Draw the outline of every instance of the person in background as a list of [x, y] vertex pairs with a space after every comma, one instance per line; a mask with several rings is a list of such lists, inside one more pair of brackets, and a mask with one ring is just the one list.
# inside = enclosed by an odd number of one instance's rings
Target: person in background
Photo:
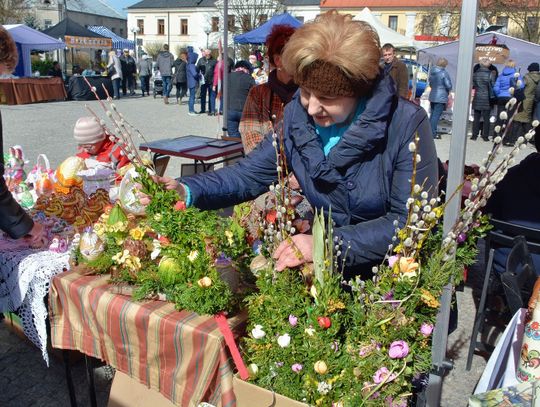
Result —
[[[514, 86], [519, 80], [523, 85], [523, 79], [515, 69], [515, 61], [510, 59], [505, 64], [505, 66], [500, 74], [496, 79], [493, 89], [495, 95], [497, 99], [497, 123], [499, 126], [502, 122], [499, 115], [502, 111], [506, 110], [509, 118], [512, 117], [518, 104], [516, 104], [509, 109], [506, 109], [506, 103], [514, 96], [510, 94], [510, 88]], [[503, 141], [504, 144], [507, 141]]]
[[107, 66], [107, 69], [111, 78], [112, 83], [113, 87], [113, 94], [114, 94], [113, 98], [116, 100], [120, 100], [120, 89], [122, 78], [122, 74], [121, 63], [118, 57], [112, 49], [109, 53], [109, 58]]
[[[197, 67], [204, 78], [204, 82], [201, 86], [200, 91], [201, 114], [207, 112], [208, 115], [215, 115], [215, 108], [216, 94], [213, 88], [214, 72], [217, 62], [212, 56], [210, 49], [205, 49], [201, 57], [197, 63]], [[208, 110], [206, 104], [207, 98], [208, 96]]]
[[130, 162], [127, 156], [123, 154], [122, 150], [115, 142], [110, 139], [108, 135], [95, 117], [82, 117], [77, 120], [74, 129], [73, 136], [78, 146], [78, 152], [75, 156], [85, 159], [93, 159], [99, 162], [109, 164], [113, 170], [117, 170]]
[[478, 68], [473, 71], [473, 83], [474, 95], [472, 103], [472, 108], [474, 112], [474, 116], [471, 140], [476, 140], [481, 130], [480, 121], [483, 120], [482, 133], [482, 139], [485, 141], [489, 141], [490, 133], [490, 114], [492, 106], [492, 101], [494, 97], [493, 85], [496, 79], [494, 71], [490, 69], [491, 63], [488, 58], [480, 58]]
[[[18, 239], [22, 238], [30, 245], [34, 247], [42, 247], [47, 243], [46, 238], [46, 232], [43, 226], [39, 223], [34, 221], [14, 199], [6, 184], [4, 177], [3, 129], [2, 126], [2, 118], [0, 112], [0, 229], [7, 234], [13, 239]], [[12, 73], [18, 61], [18, 57], [16, 45], [12, 38], [6, 29], [0, 25], [0, 75]]]
[[255, 86], [255, 82], [251, 75], [252, 66], [249, 62], [241, 60], [237, 62], [229, 76], [229, 91], [228, 95], [229, 107], [227, 122], [228, 135], [231, 137], [241, 137], [239, 130], [239, 125], [242, 115], [243, 108], [251, 88]]
[[196, 64], [198, 56], [193, 50], [188, 49], [187, 60], [187, 85], [189, 90], [188, 113], [191, 117], [197, 115], [194, 108], [196, 95], [199, 84], [200, 76], [200, 72]]
[[134, 75], [136, 72], [136, 64], [135, 60], [129, 53], [129, 49], [124, 49], [123, 54], [120, 58], [122, 75], [122, 92], [124, 96], [126, 96], [128, 87], [130, 91], [130, 96], [135, 95], [134, 84]]
[[47, 74], [49, 76], [63, 78], [63, 75], [61, 67], [58, 61], [53, 61], [53, 64], [51, 70], [50, 68]]
[[187, 92], [187, 51], [181, 51], [177, 59], [175, 60], [173, 65], [174, 69], [174, 81], [176, 89], [176, 100], [178, 104], [181, 104], [183, 98]]
[[445, 68], [448, 64], [448, 61], [444, 58], [439, 58], [436, 65], [431, 70], [429, 78], [429, 82], [431, 89], [429, 96], [429, 99], [431, 107], [431, 113], [430, 120], [433, 137], [440, 140], [441, 136], [437, 132], [437, 126], [441, 116], [447, 105], [449, 93], [452, 88], [452, 83], [449, 75]]
[[158, 55], [156, 63], [156, 69], [159, 70], [163, 81], [163, 94], [164, 104], [169, 104], [169, 98], [172, 87], [172, 68], [174, 63], [174, 59], [173, 55], [169, 51], [169, 44], [163, 44], [163, 49]]
[[144, 54], [141, 58], [139, 65], [139, 79], [140, 77], [142, 96], [144, 97], [146, 92], [146, 95], [150, 95], [149, 91], [150, 87], [150, 79], [152, 76], [152, 61], [149, 59], [147, 54]]
[[288, 25], [275, 25], [267, 38], [267, 51], [269, 62], [273, 68], [270, 72], [268, 82], [251, 88], [245, 103], [239, 129], [246, 154], [253, 150], [266, 134], [272, 131], [273, 127], [282, 120], [284, 107], [292, 98], [298, 88], [291, 75], [284, 70], [281, 54], [288, 40], [295, 33], [295, 28]]
[[82, 76], [91, 76], [95, 75], [95, 73], [93, 69], [89, 66], [84, 69], [82, 73]]
[[[345, 248], [343, 277], [346, 281], [359, 275], [369, 278], [373, 266], [382, 262], [396, 229], [404, 226], [408, 217], [407, 201], [410, 197], [414, 160], [409, 145], [418, 138], [417, 149], [422, 158], [415, 169], [416, 182], [435, 195], [437, 187], [437, 157], [428, 119], [424, 109], [397, 96], [390, 77], [381, 74], [379, 66], [380, 48], [377, 32], [366, 22], [353, 20], [351, 14], [343, 15], [334, 10], [323, 14], [298, 28], [280, 53], [279, 62], [301, 88], [286, 107], [278, 145], [270, 133], [243, 159], [231, 166], [189, 177], [184, 177], [177, 181], [170, 178], [156, 178], [168, 188], [176, 190], [187, 205], [205, 210], [226, 207], [251, 200], [267, 191], [277, 180], [281, 170], [276, 167], [276, 147], [280, 149], [286, 164], [296, 177], [305, 197], [314, 208], [323, 209], [327, 215], [330, 207], [336, 241], [342, 240]], [[273, 254], [278, 271], [313, 261], [313, 236], [300, 233], [282, 242]], [[140, 195], [141, 203], [149, 204], [149, 196]]]
[[395, 48], [392, 44], [386, 43], [381, 47], [382, 61], [383, 59], [381, 66], [386, 74], [392, 77], [396, 87], [398, 95], [406, 99], [408, 95], [408, 73], [406, 65], [396, 57]]
[[536, 90], [540, 81], [539, 63], [531, 63], [528, 67], [528, 73], [524, 75], [524, 99], [521, 103], [511, 125], [510, 133], [505, 141], [508, 145], [514, 145], [518, 138], [525, 135], [530, 129], [533, 118]]

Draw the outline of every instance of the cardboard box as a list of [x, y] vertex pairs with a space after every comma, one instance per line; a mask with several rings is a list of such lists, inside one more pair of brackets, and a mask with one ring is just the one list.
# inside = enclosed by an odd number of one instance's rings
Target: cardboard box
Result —
[[271, 406], [274, 407], [308, 407], [308, 405], [291, 399], [262, 388], [248, 382], [246, 382], [235, 376], [233, 379], [233, 387], [237, 402], [237, 407]]
[[113, 381], [109, 397], [108, 407], [146, 407], [150, 406], [155, 407], [175, 407], [175, 405], [156, 390], [148, 388], [137, 380], [130, 377], [122, 372], [116, 371]]

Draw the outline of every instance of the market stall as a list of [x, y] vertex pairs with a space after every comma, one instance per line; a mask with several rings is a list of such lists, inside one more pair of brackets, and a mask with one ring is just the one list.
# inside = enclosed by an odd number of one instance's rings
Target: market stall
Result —
[[112, 41], [112, 47], [117, 50], [130, 49], [135, 50], [135, 42], [131, 40], [122, 37], [116, 34], [107, 28], [103, 26], [88, 26], [87, 29], [103, 36], [110, 38]]
[[36, 78], [0, 79], [0, 103], [11, 105], [24, 104], [50, 101], [65, 100], [67, 96], [64, 84], [61, 78], [53, 77], [44, 77], [40, 78]]

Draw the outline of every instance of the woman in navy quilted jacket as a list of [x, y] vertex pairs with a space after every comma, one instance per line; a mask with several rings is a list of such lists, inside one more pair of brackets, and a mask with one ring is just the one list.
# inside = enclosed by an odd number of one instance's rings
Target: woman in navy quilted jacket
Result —
[[[369, 275], [372, 266], [382, 261], [394, 234], [394, 220], [403, 226], [407, 216], [406, 201], [410, 195], [413, 160], [409, 145], [418, 136], [418, 153], [422, 156], [417, 171], [417, 183], [432, 191], [437, 189], [437, 159], [429, 122], [425, 110], [397, 96], [391, 78], [382, 76], [378, 64], [380, 56], [378, 35], [368, 23], [352, 20], [352, 16], [330, 11], [299, 28], [287, 43], [282, 56], [284, 67], [294, 78], [300, 89], [286, 107], [283, 122], [277, 126], [278, 133], [283, 135], [283, 146], [288, 168], [292, 170], [306, 198], [314, 208], [330, 210], [335, 224], [334, 233], [351, 249], [347, 250], [345, 279], [361, 274]], [[250, 200], [268, 191], [269, 186], [277, 181], [276, 155], [271, 133], [247, 157], [236, 164], [216, 171], [176, 180], [162, 179], [169, 189], [177, 189], [189, 205], [204, 209], [217, 209]], [[283, 241], [274, 254], [277, 270], [312, 261], [312, 235], [298, 234], [292, 237], [295, 247]]]

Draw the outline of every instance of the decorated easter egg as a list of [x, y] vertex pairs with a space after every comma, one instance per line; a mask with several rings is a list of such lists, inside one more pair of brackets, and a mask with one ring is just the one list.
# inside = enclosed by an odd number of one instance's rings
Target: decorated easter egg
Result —
[[118, 199], [124, 209], [128, 212], [137, 215], [145, 215], [145, 206], [142, 205], [137, 195], [138, 190], [136, 186], [137, 182], [138, 174], [134, 168], [132, 168], [126, 173], [121, 182], [119, 189], [118, 195]]
[[83, 257], [88, 261], [92, 261], [98, 258], [100, 254], [104, 251], [105, 247], [104, 243], [99, 237], [92, 229], [88, 229], [81, 235], [79, 245], [79, 249]]

